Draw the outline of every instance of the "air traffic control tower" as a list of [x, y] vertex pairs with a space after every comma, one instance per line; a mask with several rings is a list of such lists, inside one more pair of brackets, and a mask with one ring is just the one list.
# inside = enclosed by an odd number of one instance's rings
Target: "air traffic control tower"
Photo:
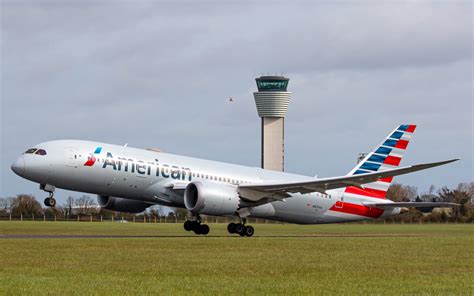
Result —
[[281, 76], [262, 76], [256, 79], [258, 92], [254, 92], [254, 97], [256, 104], [259, 117], [261, 117], [261, 167], [264, 169], [279, 171], [284, 171], [284, 121], [291, 97], [291, 92], [287, 91], [289, 79]]

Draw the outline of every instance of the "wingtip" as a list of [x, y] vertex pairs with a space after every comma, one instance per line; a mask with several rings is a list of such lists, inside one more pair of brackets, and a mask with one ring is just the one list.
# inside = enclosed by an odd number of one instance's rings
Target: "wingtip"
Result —
[[449, 160], [441, 161], [429, 163], [422, 164], [416, 165], [414, 166], [422, 166], [435, 167], [447, 164], [460, 160], [461, 159], [451, 159]]
[[461, 159], [449, 159], [451, 160], [447, 160], [438, 162], [439, 166], [440, 165], [448, 164], [459, 160]]

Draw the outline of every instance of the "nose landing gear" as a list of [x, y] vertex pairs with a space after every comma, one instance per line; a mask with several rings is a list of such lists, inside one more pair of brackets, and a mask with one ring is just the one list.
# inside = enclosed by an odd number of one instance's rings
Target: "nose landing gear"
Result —
[[40, 189], [49, 193], [49, 197], [45, 198], [44, 201], [45, 206], [50, 207], [55, 207], [56, 205], [56, 201], [54, 197], [54, 195], [55, 187], [51, 185], [47, 184], [41, 184], [40, 187]]
[[45, 206], [50, 207], [55, 207], [56, 203], [56, 201], [52, 193], [51, 193], [49, 197], [44, 199], [44, 202]]

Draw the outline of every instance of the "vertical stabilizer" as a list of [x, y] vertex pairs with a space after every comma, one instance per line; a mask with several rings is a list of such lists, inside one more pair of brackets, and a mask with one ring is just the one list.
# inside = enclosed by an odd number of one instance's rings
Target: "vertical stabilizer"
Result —
[[[350, 171], [348, 175], [354, 175], [388, 170], [398, 167], [402, 159], [409, 142], [416, 128], [416, 125], [403, 124], [399, 126], [385, 138], [383, 142], [372, 151]], [[380, 179], [376, 182], [365, 184], [362, 188], [351, 186], [345, 188], [345, 194], [385, 199], [386, 197], [386, 193], [394, 177], [389, 177]]]

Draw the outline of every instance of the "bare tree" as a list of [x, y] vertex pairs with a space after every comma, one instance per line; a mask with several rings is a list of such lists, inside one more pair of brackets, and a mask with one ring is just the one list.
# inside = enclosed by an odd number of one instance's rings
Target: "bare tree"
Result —
[[149, 216], [152, 218], [159, 218], [160, 216], [159, 210], [155, 207], [151, 207], [147, 209], [146, 212], [149, 212]]
[[431, 202], [435, 202], [439, 199], [437, 195], [435, 193], [436, 189], [434, 185], [431, 185], [429, 188], [428, 192], [423, 193], [418, 197], [417, 197], [416, 201]]
[[178, 208], [173, 208], [174, 215], [178, 220], [183, 219], [183, 220], [185, 219], [187, 214], [187, 210], [186, 209]]
[[7, 199], [5, 198], [1, 198], [0, 196], [0, 210], [7, 210]]
[[405, 201], [409, 201], [414, 200], [417, 196], [417, 188], [412, 186], [404, 185], [396, 183], [393, 183], [389, 188], [387, 192], [387, 199], [388, 199], [399, 202]]
[[38, 216], [42, 214], [42, 208], [40, 203], [36, 200], [34, 196], [30, 195], [20, 194], [22, 195], [19, 195], [15, 198], [11, 207], [11, 214], [17, 216], [22, 215], [26, 216], [25, 215], [29, 216], [35, 214], [33, 215]]
[[450, 190], [446, 185], [438, 191], [439, 198], [443, 201], [447, 202], [451, 202], [460, 204], [460, 206], [455, 213], [456, 213], [456, 219], [466, 215], [469, 209], [468, 203], [470, 202], [473, 196], [471, 192], [472, 188], [472, 184], [466, 183], [460, 183], [455, 190]]
[[58, 206], [55, 207], [48, 207], [44, 209], [44, 215], [49, 218], [52, 218], [57, 217], [55, 218], [61, 217], [68, 211], [62, 207]]
[[8, 214], [7, 199], [5, 198], [0, 198], [0, 215], [3, 216]]
[[66, 199], [66, 201], [63, 207], [64, 209], [65, 215], [69, 215], [69, 217], [72, 213], [72, 210], [76, 202], [74, 197], [70, 196]]
[[0, 211], [4, 212], [5, 213], [9, 213], [11, 212], [11, 208], [16, 198], [14, 197], [8, 197], [4, 198], [0, 198]]
[[78, 199], [77, 199], [75, 203], [77, 208], [78, 208], [78, 213], [82, 214], [86, 214], [88, 215], [95, 211], [95, 206], [97, 205], [94, 199], [92, 198], [88, 195], [83, 195]]

